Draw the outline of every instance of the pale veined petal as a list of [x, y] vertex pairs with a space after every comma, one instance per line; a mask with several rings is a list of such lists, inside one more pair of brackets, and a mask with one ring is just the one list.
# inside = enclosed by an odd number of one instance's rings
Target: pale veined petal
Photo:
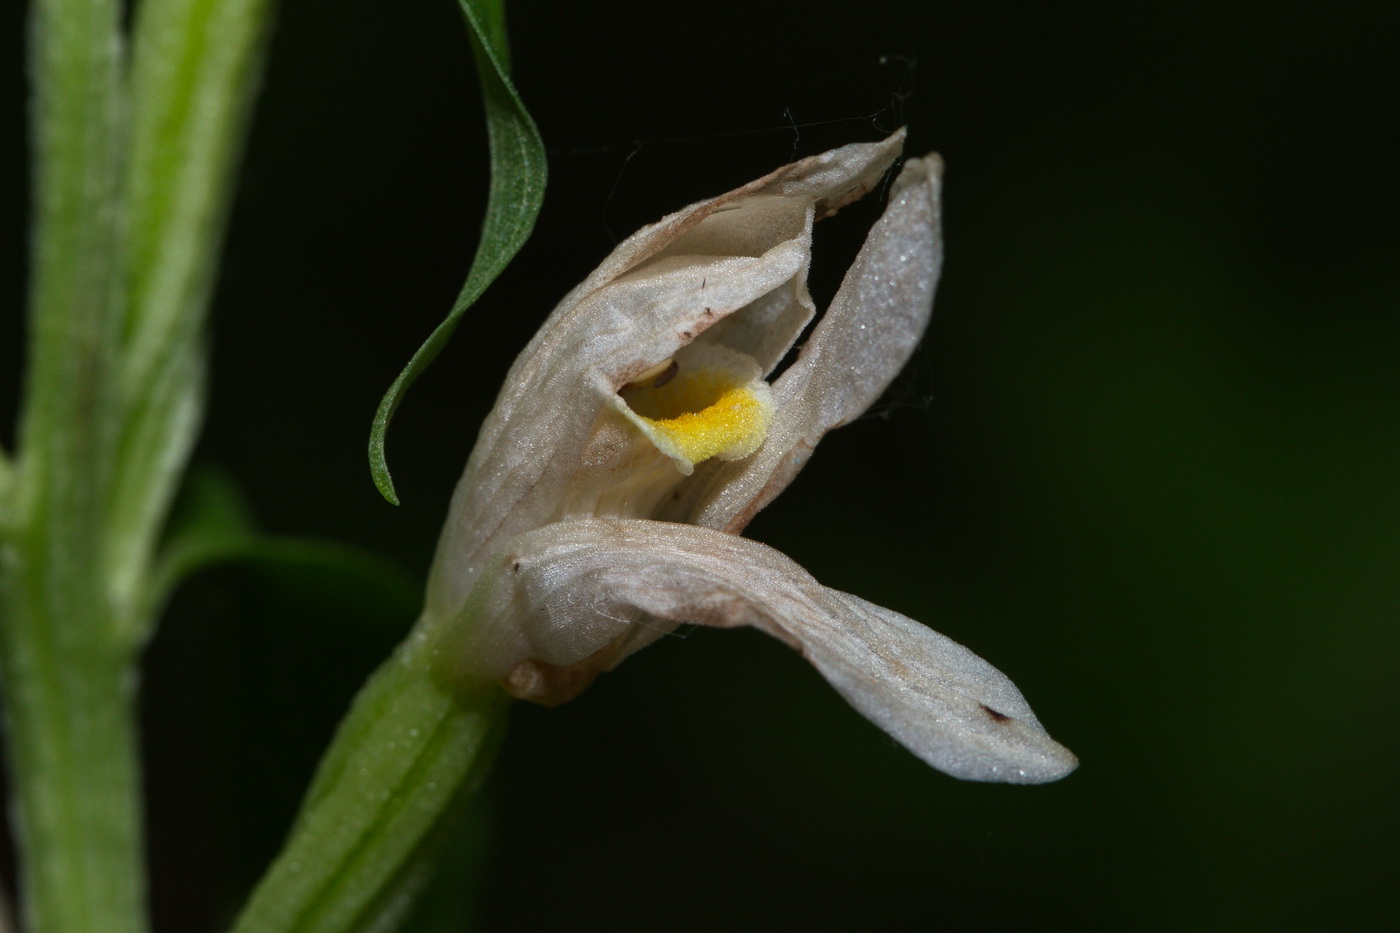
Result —
[[[719, 627], [754, 626], [798, 649], [857, 710], [935, 768], [962, 779], [1022, 783], [1054, 781], [1076, 768], [1076, 758], [1046, 733], [1016, 687], [1005, 675], [961, 645], [897, 613], [820, 585], [796, 563], [764, 544], [704, 528], [657, 521], [589, 519], [554, 523], [512, 541], [492, 579], [481, 581], [493, 591], [483, 604], [500, 617], [487, 622], [510, 630], [518, 657], [494, 659], [508, 690], [546, 703], [567, 700], [598, 673], [678, 624], [689, 623]], [[480, 660], [490, 653], [486, 644], [462, 646]]]
[[908, 161], [890, 191], [889, 206], [872, 230], [838, 292], [796, 360], [774, 384], [775, 416], [766, 442], [756, 455], [739, 463], [713, 463], [684, 488], [682, 497], [659, 517], [737, 532], [791, 481], [825, 433], [854, 419], [874, 403], [907, 361], [922, 336], [930, 316], [942, 258], [940, 231], [940, 159], [934, 155]]

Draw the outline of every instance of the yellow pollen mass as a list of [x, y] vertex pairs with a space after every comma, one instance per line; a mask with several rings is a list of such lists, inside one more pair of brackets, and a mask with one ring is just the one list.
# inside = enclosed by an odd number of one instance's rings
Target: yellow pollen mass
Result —
[[769, 389], [751, 359], [731, 351], [708, 348], [704, 358], [686, 360], [668, 367], [655, 367], [620, 392], [627, 414], [660, 450], [676, 460], [683, 473], [689, 473], [693, 465], [715, 457], [732, 461], [751, 455], [763, 444], [771, 421], [772, 401]]
[[699, 411], [684, 412], [672, 418], [653, 419], [642, 416], [648, 424], [671, 441], [681, 455], [692, 463], [698, 463], [716, 456], [726, 459], [737, 459], [747, 456], [757, 450], [766, 435], [771, 407], [748, 388], [737, 387], [724, 390], [716, 400]]

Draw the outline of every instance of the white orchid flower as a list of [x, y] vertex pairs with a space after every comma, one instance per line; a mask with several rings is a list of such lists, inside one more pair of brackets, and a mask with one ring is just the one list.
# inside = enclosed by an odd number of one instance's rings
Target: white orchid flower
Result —
[[964, 647], [903, 616], [824, 586], [774, 549], [738, 536], [750, 519], [792, 480], [824, 433], [854, 419], [876, 400], [908, 358], [926, 328], [941, 260], [938, 156], [908, 160], [889, 190], [887, 210], [873, 228], [835, 298], [790, 366], [772, 375], [816, 312], [806, 287], [813, 223], [874, 189], [899, 154], [903, 132], [878, 143], [850, 145], [787, 166], [755, 182], [671, 215], [628, 238], [559, 305], [512, 367], [455, 493], [430, 579], [423, 638], [439, 637], [459, 677], [500, 682], [514, 696], [552, 704], [572, 698], [598, 674], [680, 624], [757, 627], [800, 651], [855, 708], [932, 766], [964, 779], [1032, 783], [1060, 779], [1077, 765], [1074, 756], [1050, 738], [1010, 680]]

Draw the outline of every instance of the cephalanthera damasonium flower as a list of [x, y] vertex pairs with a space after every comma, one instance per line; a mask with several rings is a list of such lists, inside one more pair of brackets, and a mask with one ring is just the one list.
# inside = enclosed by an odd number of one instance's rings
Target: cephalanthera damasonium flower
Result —
[[899, 154], [903, 132], [878, 143], [850, 145], [787, 166], [748, 185], [671, 215], [628, 238], [559, 305], [513, 366], [455, 493], [431, 575], [422, 638], [441, 638], [440, 656], [463, 679], [498, 681], [515, 696], [553, 704], [574, 697], [599, 673], [682, 623], [757, 627], [800, 651], [854, 707], [931, 765], [962, 779], [1032, 783], [1058, 779], [1076, 767], [1075, 757], [1049, 737], [1010, 680], [962, 646], [901, 615], [820, 585], [789, 558], [738, 533], [792, 480], [824, 433], [862, 414], [903, 366], [926, 327], [941, 261], [938, 156], [908, 160], [889, 190], [889, 201], [831, 304], [790, 367], [766, 381], [816, 312], [806, 287], [813, 223], [874, 189]]

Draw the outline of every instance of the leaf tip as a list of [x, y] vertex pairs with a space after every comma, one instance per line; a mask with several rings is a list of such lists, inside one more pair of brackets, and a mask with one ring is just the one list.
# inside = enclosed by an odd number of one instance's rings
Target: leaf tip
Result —
[[390, 504], [397, 506], [401, 504], [396, 492], [388, 466], [381, 449], [371, 450], [371, 471], [373, 482], [380, 493]]
[[[401, 504], [396, 492], [384, 451], [388, 417], [393, 408], [386, 411], [382, 405], [372, 427], [368, 452], [372, 481], [382, 496], [391, 504], [397, 506]], [[385, 403], [390, 401], [386, 396]]]

